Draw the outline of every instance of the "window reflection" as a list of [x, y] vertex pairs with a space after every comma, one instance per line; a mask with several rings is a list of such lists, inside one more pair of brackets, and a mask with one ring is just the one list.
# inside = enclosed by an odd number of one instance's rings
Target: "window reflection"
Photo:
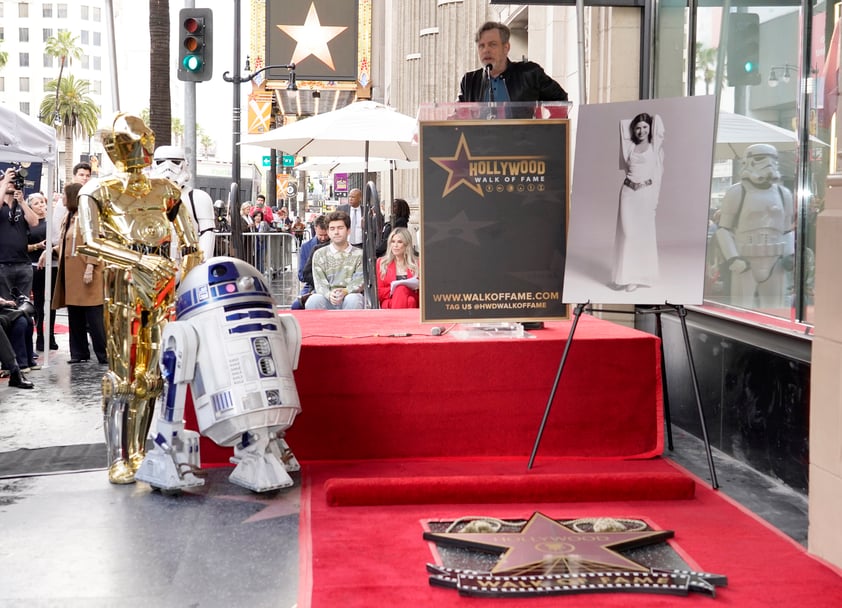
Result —
[[[835, 69], [829, 76], [825, 61], [833, 30], [833, 18], [827, 19], [823, 5], [803, 9], [797, 6], [742, 6], [724, 14], [722, 7], [702, 6], [696, 12], [693, 95], [717, 94], [719, 101], [719, 120], [713, 161], [705, 283], [705, 306], [724, 310], [765, 324], [774, 318], [781, 323], [793, 322], [791, 328], [812, 323], [815, 261], [815, 218], [822, 208], [826, 177], [830, 169], [832, 125], [829, 116], [836, 102], [832, 97]], [[681, 68], [667, 48], [656, 54], [656, 94], [661, 97], [686, 94], [675, 74], [680, 68], [687, 82], [686, 66]], [[676, 39], [676, 31], [688, 22], [686, 8], [669, 3], [659, 18], [658, 30], [660, 39]], [[770, 159], [774, 159], [775, 175], [765, 188], [758, 189], [750, 176]], [[767, 156], [746, 158], [746, 151], [758, 143], [766, 146]], [[739, 29], [742, 44], [727, 45], [728, 27]], [[734, 13], [757, 15], [733, 17]]]

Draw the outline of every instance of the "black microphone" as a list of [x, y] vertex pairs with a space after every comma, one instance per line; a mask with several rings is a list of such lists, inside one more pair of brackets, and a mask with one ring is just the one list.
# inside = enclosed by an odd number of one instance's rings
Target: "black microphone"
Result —
[[486, 77], [490, 79], [491, 77], [491, 73], [493, 68], [493, 64], [490, 63], [485, 66], [485, 73]]
[[488, 99], [491, 103], [495, 101], [494, 96], [493, 86], [491, 82], [493, 65], [490, 63], [485, 66], [484, 71], [485, 79], [487, 80], [488, 94]]

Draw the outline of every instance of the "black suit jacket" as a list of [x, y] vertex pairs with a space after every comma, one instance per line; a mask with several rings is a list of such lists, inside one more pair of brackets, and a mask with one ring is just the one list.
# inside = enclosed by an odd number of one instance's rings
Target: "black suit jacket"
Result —
[[[502, 74], [511, 101], [515, 102], [530, 101], [568, 101], [568, 96], [565, 90], [543, 70], [541, 66], [533, 62], [513, 62], [508, 60], [506, 69]], [[468, 102], [479, 102], [484, 101], [486, 85], [484, 69], [479, 69], [465, 74], [462, 78], [460, 85], [459, 101]]]

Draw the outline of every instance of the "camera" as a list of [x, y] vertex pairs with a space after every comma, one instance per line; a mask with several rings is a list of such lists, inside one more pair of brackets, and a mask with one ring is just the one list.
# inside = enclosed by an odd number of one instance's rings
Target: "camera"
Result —
[[16, 304], [17, 309], [27, 314], [31, 318], [35, 319], [36, 310], [34, 305], [30, 299], [25, 295], [21, 294], [15, 287], [11, 293]]
[[13, 187], [17, 190], [24, 191], [25, 181], [28, 176], [28, 169], [20, 163], [14, 163], [12, 167], [14, 171], [14, 175], [12, 181]]

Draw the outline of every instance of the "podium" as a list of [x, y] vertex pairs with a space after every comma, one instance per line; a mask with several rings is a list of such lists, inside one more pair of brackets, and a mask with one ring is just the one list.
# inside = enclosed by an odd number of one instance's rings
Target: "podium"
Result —
[[520, 322], [567, 319], [570, 311], [562, 302], [562, 293], [570, 186], [570, 126], [567, 118], [570, 102], [529, 102], [423, 104], [419, 112], [421, 157], [421, 315], [423, 322]]

